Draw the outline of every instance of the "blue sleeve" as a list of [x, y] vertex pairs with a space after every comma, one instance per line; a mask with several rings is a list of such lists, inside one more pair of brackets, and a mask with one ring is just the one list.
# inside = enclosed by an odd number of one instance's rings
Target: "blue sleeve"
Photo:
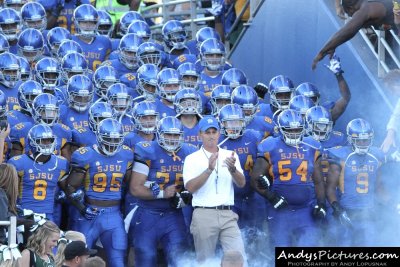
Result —
[[90, 153], [91, 155], [89, 148], [87, 147], [81, 147], [72, 154], [71, 159], [71, 167], [73, 167], [85, 169], [88, 160], [91, 160]]
[[156, 156], [158, 155], [154, 155], [154, 147], [153, 147], [151, 142], [144, 141], [136, 144], [134, 150], [134, 161], [136, 162], [140, 162], [147, 165], [147, 161], [150, 160], [154, 159], [153, 158], [152, 153], [155, 157]]
[[274, 141], [273, 143], [274, 139], [275, 138], [269, 137], [265, 139], [257, 146], [257, 157], [261, 157], [264, 158], [264, 154], [267, 152], [270, 152], [275, 146]]

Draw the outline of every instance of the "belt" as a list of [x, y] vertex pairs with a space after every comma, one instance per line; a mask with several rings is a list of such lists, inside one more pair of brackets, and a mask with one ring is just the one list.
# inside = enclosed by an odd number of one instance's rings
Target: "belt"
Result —
[[218, 206], [211, 207], [201, 206], [195, 206], [194, 209], [198, 208], [207, 209], [222, 210], [232, 210], [233, 208], [233, 206], [231, 205], [222, 205]]

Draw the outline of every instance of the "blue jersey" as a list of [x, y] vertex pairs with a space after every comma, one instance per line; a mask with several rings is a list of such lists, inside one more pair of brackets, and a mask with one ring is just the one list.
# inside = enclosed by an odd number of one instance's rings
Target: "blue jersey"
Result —
[[376, 186], [378, 175], [378, 171], [380, 167], [384, 162], [385, 158], [383, 152], [375, 147], [371, 147], [368, 153], [364, 155], [354, 153], [350, 146], [346, 146], [342, 147], [336, 147], [328, 150], [328, 155], [330, 164], [337, 164], [341, 166], [342, 170], [339, 177], [339, 186], [338, 186], [340, 194], [339, 203], [346, 209], [368, 209], [373, 208], [376, 194]]
[[[11, 129], [10, 138], [12, 142], [20, 143], [23, 148], [23, 153], [28, 153], [30, 150], [29, 143], [27, 139], [28, 134], [29, 130], [35, 125], [32, 123], [26, 122], [22, 122], [17, 124]], [[54, 152], [55, 155], [61, 155], [61, 150], [66, 144], [72, 142], [72, 135], [71, 131], [69, 127], [63, 124], [55, 123], [51, 128], [53, 132], [56, 137], [56, 149]]]
[[[170, 51], [171, 52], [167, 54], [169, 59], [169, 61], [171, 64], [172, 65], [176, 58], [177, 58], [182, 55], [192, 54], [189, 48], [185, 46], [181, 49], [174, 49]], [[173, 52], [172, 54], [170, 53]]]
[[64, 7], [61, 11], [60, 15], [59, 15], [57, 20], [58, 26], [65, 28], [69, 30], [71, 34], [75, 34], [76, 33], [75, 26], [72, 20], [74, 9], [80, 4], [90, 4], [90, 0], [72, 0], [70, 1], [65, 1]]
[[347, 142], [346, 137], [343, 133], [336, 131], [332, 131], [327, 140], [326, 141], [322, 141], [320, 142], [322, 150], [321, 151], [322, 161], [321, 159], [322, 174], [325, 181], [328, 175], [329, 168], [328, 153], [328, 149], [335, 147], [343, 146], [347, 145]]
[[7, 119], [9, 123], [11, 128], [17, 124], [21, 122], [28, 122], [33, 124], [34, 122], [33, 118], [31, 114], [23, 110], [17, 111], [19, 110], [12, 110], [7, 113]]
[[157, 108], [157, 112], [159, 113], [160, 117], [160, 119], [165, 117], [167, 116], [171, 116], [175, 117], [176, 116], [176, 112], [173, 105], [172, 106], [168, 106], [164, 104], [161, 100], [157, 99], [155, 99], [155, 104]]
[[208, 75], [207, 75], [204, 71], [200, 73], [200, 79], [199, 90], [199, 94], [200, 92], [203, 94], [208, 98], [212, 97], [211, 96], [212, 90], [217, 86], [221, 84], [221, 80], [223, 73], [224, 72], [221, 72], [217, 75], [215, 77], [211, 77]]
[[112, 38], [110, 39], [112, 46], [112, 51], [113, 51], [110, 55], [110, 60], [111, 58], [111, 54], [115, 53], [116, 52], [120, 50], [118, 50], [120, 42], [121, 39], [116, 38]]
[[187, 143], [191, 144], [199, 148], [201, 147], [202, 142], [199, 136], [199, 126], [198, 122], [193, 128], [189, 128], [182, 124], [183, 126], [184, 138], [184, 142]]
[[7, 106], [7, 111], [16, 110], [20, 110], [20, 107], [18, 99], [18, 89], [22, 82], [18, 81], [13, 88], [9, 88], [1, 84], [0, 85], [0, 90], [5, 94]]
[[262, 138], [264, 139], [269, 136], [273, 135], [274, 131], [274, 125], [272, 120], [270, 117], [254, 116], [252, 120], [246, 125], [246, 129], [249, 129], [254, 130], [262, 134]]
[[131, 169], [133, 157], [132, 150], [126, 146], [122, 146], [121, 150], [113, 156], [106, 156], [100, 153], [92, 147], [82, 147], [80, 148], [72, 154], [71, 163], [72, 166], [82, 168], [87, 171], [84, 182], [85, 195], [91, 199], [102, 200], [120, 200], [122, 197], [122, 189], [125, 173]]
[[19, 185], [19, 192], [18, 201], [22, 208], [32, 210], [36, 213], [53, 213], [54, 207], [54, 202], [56, 190], [58, 189], [58, 181], [69, 171], [68, 161], [63, 157], [52, 155], [48, 161], [44, 163], [34, 162], [31, 156], [23, 154], [12, 158], [7, 162], [15, 166], [20, 180]]
[[127, 134], [124, 139], [124, 143], [123, 144], [127, 146], [133, 150], [134, 150], [135, 145], [140, 142], [145, 141], [146, 141], [141, 135], [136, 132], [131, 132]]
[[92, 146], [96, 144], [97, 144], [97, 138], [94, 132], [88, 127], [89, 128], [80, 128], [72, 130], [72, 141], [74, 145], [81, 147]]
[[[169, 153], [158, 145], [157, 141], [152, 141], [150, 142], [141, 142], [135, 145], [135, 152], [134, 161], [145, 164], [149, 167], [149, 171], [147, 179], [149, 181], [154, 181], [163, 189], [170, 185], [176, 184], [178, 192], [183, 188], [183, 177], [182, 173], [183, 167], [183, 162], [186, 156], [196, 151], [197, 148], [189, 144], [182, 144], [182, 147], [175, 153]], [[145, 200], [139, 199], [139, 206], [150, 209], [170, 209], [170, 199], [163, 199]]]
[[195, 57], [197, 57], [199, 53], [197, 47], [197, 41], [195, 40], [188, 40], [185, 45], [186, 45], [186, 47], [190, 50], [190, 54], [193, 54], [197, 56]]
[[76, 36], [72, 36], [72, 40], [76, 41], [77, 43], [81, 45], [84, 55], [88, 62], [88, 66], [90, 70], [95, 71], [99, 65], [107, 59], [109, 54], [111, 51], [111, 42], [108, 37], [102, 36], [97, 36], [89, 43], [84, 42], [80, 38]]
[[[240, 188], [234, 185], [235, 192], [235, 196], [249, 196], [249, 194], [253, 192], [250, 185], [250, 177], [257, 155], [257, 147], [262, 138], [261, 134], [259, 132], [251, 130], [245, 130], [242, 136], [236, 139], [228, 139], [220, 145], [221, 148], [234, 151], [238, 155], [240, 163], [241, 164], [246, 181], [245, 187]], [[221, 134], [219, 142], [220, 143], [227, 138], [225, 135]]]
[[310, 205], [315, 198], [315, 194], [312, 176], [314, 169], [314, 163], [320, 155], [320, 146], [318, 142], [309, 137], [303, 138], [303, 143], [297, 147], [287, 145], [282, 139], [281, 137], [270, 137], [262, 141], [258, 147], [258, 157], [264, 158], [270, 166], [268, 171], [270, 176], [273, 178], [273, 185], [272, 190], [285, 197], [289, 204], [298, 207], [304, 207]]
[[131, 96], [134, 98], [135, 98], [140, 95], [138, 93], [136, 90], [136, 89], [138, 82], [136, 78], [136, 72], [129, 72], [127, 73], [122, 74], [124, 75], [119, 76], [119, 81], [129, 87], [133, 89], [132, 91], [136, 94]]
[[88, 110], [87, 110], [83, 112], [79, 112], [74, 109], [69, 107], [66, 105], [61, 105], [60, 108], [60, 121], [71, 129], [78, 130], [76, 129], [82, 128], [89, 129], [89, 115]]
[[111, 66], [115, 69], [117, 78], [118, 77], [120, 77], [125, 74], [129, 73], [136, 72], [136, 69], [131, 69], [127, 68], [118, 58], [116, 59], [108, 60], [103, 63], [102, 62], [102, 66]]

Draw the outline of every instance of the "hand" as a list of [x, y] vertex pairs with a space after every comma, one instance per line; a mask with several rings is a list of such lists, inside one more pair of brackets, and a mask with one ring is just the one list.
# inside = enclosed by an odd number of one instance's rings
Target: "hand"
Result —
[[276, 194], [276, 193], [268, 191], [267, 192], [267, 198], [269, 202], [273, 205], [274, 209], [278, 209], [277, 210], [285, 208], [288, 206], [288, 203], [284, 197]]
[[336, 13], [339, 18], [344, 20], [345, 18], [346, 20], [346, 16], [343, 8], [342, 5], [338, 4], [340, 5], [336, 5]]
[[176, 192], [174, 196], [170, 199], [170, 203], [171, 207], [176, 208], [174, 209], [179, 209], [185, 206], [185, 204], [180, 194]]
[[352, 222], [350, 218], [348, 216], [346, 211], [341, 207], [337, 201], [336, 201], [332, 203], [333, 213], [334, 216], [339, 219], [340, 223], [344, 226], [348, 227], [352, 227]]
[[334, 54], [335, 50], [334, 49], [326, 52], [319, 52], [315, 58], [314, 59], [312, 65], [312, 70], [316, 70], [315, 69], [319, 61], [321, 61], [326, 55], [330, 55], [329, 56], [331, 59]]
[[152, 182], [149, 184], [149, 188], [152, 192], [154, 198], [156, 198], [160, 192], [160, 190], [161, 190], [159, 186], [156, 182]]
[[7, 126], [6, 129], [0, 129], [0, 140], [4, 140], [3, 141], [9, 136], [10, 130], [10, 126], [7, 122]]
[[71, 194], [70, 197], [74, 200], [78, 202], [82, 202], [84, 199], [84, 192], [80, 189], [78, 189], [78, 190]]
[[324, 66], [328, 68], [330, 71], [336, 75], [342, 74], [344, 72], [341, 67], [340, 58], [338, 56], [334, 55], [330, 60], [329, 65], [324, 64]]
[[387, 153], [391, 147], [396, 147], [396, 144], [395, 131], [391, 129], [389, 129], [387, 133], [386, 137], [381, 146], [381, 150], [385, 153]]
[[255, 90], [258, 96], [259, 97], [263, 99], [264, 99], [265, 95], [268, 91], [268, 87], [264, 84], [262, 83], [258, 83], [256, 84], [258, 85], [254, 86], [254, 90]]
[[214, 153], [213, 152], [209, 159], [209, 162], [208, 169], [213, 170], [215, 169], [216, 164], [218, 157], [218, 152]]
[[313, 210], [312, 213], [313, 217], [318, 220], [322, 220], [325, 219], [326, 215], [326, 205], [324, 203], [320, 203], [316, 205], [315, 205]]
[[264, 175], [260, 175], [257, 180], [257, 187], [261, 190], [269, 190], [271, 184], [270, 183], [269, 179]]
[[225, 159], [224, 163], [227, 165], [229, 172], [234, 173], [236, 170], [235, 164], [236, 160], [235, 155], [234, 157], [234, 153], [236, 152], [232, 151], [231, 156]]
[[60, 190], [56, 196], [55, 197], [55, 201], [58, 203], [63, 203], [65, 202], [67, 198], [65, 192], [61, 190]]
[[100, 214], [96, 207], [94, 208], [89, 206], [85, 206], [80, 212], [87, 220], [92, 220], [94, 219]]
[[164, 198], [169, 198], [174, 197], [174, 196], [176, 192], [176, 188], [175, 184], [169, 186], [165, 188], [164, 189]]

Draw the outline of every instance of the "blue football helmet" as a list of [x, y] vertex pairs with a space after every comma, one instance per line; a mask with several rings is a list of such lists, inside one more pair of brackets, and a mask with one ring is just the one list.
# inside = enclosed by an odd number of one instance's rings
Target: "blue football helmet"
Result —
[[178, 151], [182, 145], [184, 141], [184, 136], [183, 127], [180, 121], [176, 118], [171, 116], [167, 116], [158, 121], [156, 136], [158, 144], [164, 149], [170, 153]]
[[106, 11], [102, 10], [97, 10], [99, 17], [98, 34], [101, 35], [108, 37], [111, 37], [114, 29], [113, 21], [112, 21], [111, 17]]
[[119, 29], [117, 33], [119, 36], [120, 37], [124, 36], [127, 32], [129, 25], [135, 20], [140, 20], [145, 21], [138, 11], [128, 11], [120, 18]]
[[96, 132], [95, 131], [98, 145], [100, 149], [104, 154], [108, 156], [112, 156], [119, 152], [123, 144], [124, 140], [124, 133], [122, 124], [116, 120], [112, 118], [108, 118], [99, 122]]
[[32, 111], [32, 105], [33, 101], [37, 96], [42, 94], [43, 93], [43, 89], [40, 83], [37, 82], [33, 80], [29, 80], [24, 82], [18, 87], [18, 91], [17, 95], [19, 104], [21, 108], [22, 109], [29, 112], [30, 114], [34, 113]]
[[228, 104], [231, 104], [231, 95], [232, 91], [230, 87], [226, 85], [218, 85], [212, 90], [210, 100], [212, 111], [212, 115], [216, 116], [219, 112], [222, 107]]
[[[43, 54], [45, 45], [43, 36], [39, 30], [35, 29], [28, 28], [28, 29], [23, 30], [19, 36], [18, 37], [18, 43], [17, 41], [18, 48], [18, 52], [19, 56], [25, 57], [28, 61], [29, 62], [31, 63], [38, 60]], [[31, 2], [29, 3], [33, 3], [35, 2]]]
[[177, 70], [179, 74], [181, 82], [181, 86], [182, 88], [193, 89], [197, 90], [199, 88], [200, 80], [200, 76], [194, 63], [187, 62], [180, 65], [177, 69]]
[[62, 41], [58, 49], [57, 50], [57, 59], [61, 62], [64, 56], [70, 53], [77, 52], [75, 53], [83, 54], [83, 50], [81, 46], [76, 41], [70, 40], [65, 40], [63, 41]]
[[221, 108], [218, 115], [218, 119], [220, 123], [221, 127], [221, 132], [227, 137], [232, 139], [236, 139], [243, 135], [246, 126], [245, 117], [242, 109], [239, 105], [235, 104], [227, 104]]
[[259, 102], [257, 94], [253, 88], [249, 86], [245, 85], [240, 85], [233, 90], [231, 96], [231, 100], [232, 104], [237, 104], [242, 108], [244, 115], [246, 123], [248, 123], [252, 120], [255, 115], [257, 111]]
[[89, 126], [92, 131], [96, 133], [98, 124], [103, 120], [107, 118], [113, 118], [113, 111], [111, 106], [106, 102], [95, 102], [90, 106], [89, 111]]
[[5, 94], [0, 89], [0, 118], [4, 118], [6, 116], [7, 110], [7, 103]]
[[304, 117], [305, 117], [307, 110], [314, 106], [315, 106], [315, 104], [312, 100], [311, 98], [302, 95], [293, 96], [289, 103], [289, 109], [292, 109], [298, 111]]
[[161, 63], [162, 59], [162, 53], [163, 53], [160, 49], [160, 47], [153, 42], [145, 42], [139, 45], [137, 52], [137, 56], [139, 63], [139, 65], [148, 64], [153, 64], [159, 67]]
[[346, 130], [348, 142], [352, 147], [353, 151], [357, 154], [367, 154], [369, 150], [372, 145], [374, 136], [374, 131], [372, 127], [369, 122], [360, 118], [356, 118], [358, 119], [354, 119], [347, 124]]
[[122, 63], [129, 69], [135, 69], [139, 66], [138, 62], [137, 53], [139, 46], [144, 42], [141, 38], [134, 34], [125, 34], [127, 35], [123, 36], [119, 44], [118, 51], [119, 49], [119, 58], [121, 62]]
[[0, 53], [6, 52], [10, 52], [9, 51], [10, 46], [8, 41], [6, 37], [2, 34], [0, 34]]
[[95, 88], [95, 93], [99, 96], [104, 99], [106, 99], [106, 96], [108, 88], [112, 85], [118, 82], [117, 75], [116, 71], [115, 71], [114, 67], [105, 65], [98, 68], [97, 68], [93, 76], [93, 81]]
[[33, 79], [33, 77], [30, 65], [28, 61], [23, 57], [18, 57], [20, 65], [20, 77], [21, 81], [25, 81]]
[[95, 7], [94, 7], [90, 4], [83, 4], [75, 8], [73, 15], [73, 19], [76, 31], [75, 35], [82, 36], [88, 38], [94, 37], [98, 34], [97, 33], [99, 22], [99, 15]]
[[200, 115], [202, 112], [202, 100], [200, 94], [194, 89], [186, 88], [178, 91], [175, 96], [174, 103], [174, 107], [176, 112], [178, 116], [185, 114], [190, 115]]
[[286, 109], [279, 114], [277, 119], [278, 123], [279, 131], [281, 132], [283, 140], [287, 145], [291, 146], [295, 146], [299, 145], [302, 141], [304, 134], [304, 120], [300, 113], [294, 110]]
[[317, 105], [319, 104], [320, 96], [320, 92], [316, 85], [313, 84], [308, 82], [304, 82], [296, 87], [295, 91], [295, 95], [303, 95], [312, 99], [316, 106]]
[[150, 64], [143, 64], [137, 71], [137, 76], [138, 82], [137, 91], [147, 99], [154, 99], [157, 92], [157, 81], [158, 69], [156, 65]]
[[39, 154], [44, 155], [51, 155], [55, 151], [56, 145], [56, 139], [57, 139], [52, 130], [47, 124], [40, 123], [36, 125], [35, 125], [29, 130], [28, 135], [29, 146], [33, 154], [35, 155]]
[[196, 38], [197, 48], [200, 52], [200, 47], [202, 43], [206, 40], [211, 38], [216, 39], [219, 41], [221, 41], [221, 37], [220, 36], [214, 28], [210, 27], [203, 27], [197, 31], [195, 38]]
[[154, 102], [152, 101], [143, 101], [136, 103], [134, 107], [133, 106], [132, 117], [133, 121], [136, 130], [142, 132], [146, 134], [150, 134], [155, 133], [157, 124], [159, 119], [159, 113], [157, 112], [157, 108]]
[[200, 57], [201, 65], [212, 71], [217, 71], [222, 70], [225, 65], [225, 54], [226, 56], [225, 48], [222, 42], [216, 39], [212, 38], [204, 41], [200, 46]]
[[48, 46], [50, 49], [51, 54], [53, 57], [57, 57], [57, 53], [60, 46], [63, 41], [67, 40], [71, 40], [72, 37], [70, 33], [67, 29], [60, 27], [57, 27], [50, 29], [47, 34], [47, 42]]
[[83, 112], [87, 110], [91, 106], [93, 101], [94, 91], [93, 85], [90, 79], [85, 75], [74, 75], [68, 80], [67, 87], [68, 103], [69, 107], [79, 112]]
[[20, 16], [17, 11], [11, 8], [4, 8], [0, 10], [0, 33], [1, 33], [6, 37], [8, 41], [13, 41], [17, 39], [18, 34], [22, 28], [22, 24]]
[[46, 29], [47, 25], [47, 18], [45, 8], [40, 3], [36, 2], [28, 2], [22, 6], [21, 11], [21, 16], [23, 25], [27, 30], [27, 28], [36, 29], [40, 31], [44, 31]]
[[225, 71], [221, 79], [221, 84], [230, 86], [232, 90], [233, 90], [240, 85], [247, 85], [248, 82], [245, 73], [239, 69], [235, 68], [231, 68], [231, 69]]
[[35, 75], [36, 81], [37, 81], [46, 89], [54, 90], [55, 88], [58, 84], [61, 78], [61, 69], [58, 63], [54, 58], [46, 57], [41, 59], [36, 63], [35, 68]]
[[82, 74], [87, 75], [88, 73], [88, 64], [86, 58], [81, 54], [74, 52], [68, 54], [64, 56], [61, 62], [62, 77], [65, 82], [74, 75], [78, 74]]
[[165, 23], [162, 28], [162, 34], [164, 42], [167, 47], [171, 49], [179, 49], [177, 50], [184, 49], [187, 38], [187, 32], [184, 26], [181, 21], [175, 20], [170, 20]]
[[5, 8], [9, 8], [13, 9], [17, 12], [20, 17], [21, 13], [22, 6], [28, 2], [28, 0], [4, 0], [4, 2], [3, 4]]
[[294, 85], [291, 79], [286, 76], [282, 75], [278, 75], [278, 76], [273, 77], [270, 81], [268, 88], [269, 88], [270, 97], [270, 101], [271, 105], [279, 110], [289, 109], [289, 102], [293, 95], [294, 87]]
[[180, 85], [181, 83], [178, 71], [174, 69], [170, 68], [165, 68], [158, 73], [157, 78], [157, 94], [162, 98], [172, 103], [174, 102], [174, 99], [176, 94], [180, 89]]
[[308, 135], [312, 136], [314, 140], [320, 141], [324, 141], [328, 140], [329, 136], [332, 131], [333, 127], [333, 123], [331, 115], [328, 110], [321, 106], [315, 106], [306, 111], [305, 119], [306, 131]]
[[127, 33], [131, 33], [136, 35], [139, 37], [145, 42], [149, 41], [151, 38], [151, 31], [149, 26], [145, 21], [139, 20], [134, 20], [129, 26], [127, 30]]
[[43, 93], [34, 98], [32, 104], [32, 115], [34, 119], [35, 123], [43, 123], [47, 125], [51, 126], [58, 122], [59, 116], [60, 115], [58, 98], [53, 95], [47, 93]]
[[8, 52], [3, 52], [5, 53], [0, 54], [0, 83], [9, 88], [10, 88], [14, 87], [16, 83], [20, 80], [20, 63], [17, 56]]
[[107, 97], [107, 101], [113, 109], [113, 113], [115, 116], [119, 116], [127, 113], [131, 108], [133, 100], [132, 99], [132, 90], [124, 84], [122, 83], [115, 83], [108, 88], [106, 96]]

